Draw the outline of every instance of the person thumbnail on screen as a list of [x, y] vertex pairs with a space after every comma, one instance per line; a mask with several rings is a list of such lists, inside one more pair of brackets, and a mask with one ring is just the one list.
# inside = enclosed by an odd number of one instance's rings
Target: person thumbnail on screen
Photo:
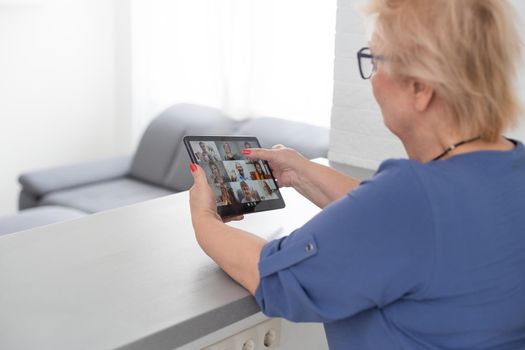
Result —
[[262, 161], [255, 161], [252, 166], [254, 170], [250, 170], [250, 175], [252, 180], [258, 180], [271, 179], [272, 177], [269, 170], [268, 169], [265, 165], [263, 165]]
[[219, 185], [229, 182], [229, 178], [223, 174], [226, 174], [226, 171], [221, 162], [217, 163], [213, 161], [209, 161], [208, 164], [208, 171], [206, 171], [212, 184]]
[[189, 143], [194, 151], [195, 157], [199, 163], [203, 162], [216, 161], [220, 161], [221, 159], [217, 148], [214, 142], [208, 141], [193, 141]]
[[245, 181], [244, 180], [236, 183], [231, 183], [232, 187], [237, 195], [237, 197], [241, 203], [257, 202], [261, 201], [261, 197], [257, 190], [257, 183], [254, 181], [249, 181], [251, 180]]
[[[246, 178], [246, 174], [249, 174], [249, 172], [246, 168], [245, 170], [246, 164], [244, 161], [224, 161], [223, 164], [230, 182], [236, 182], [247, 179]], [[240, 177], [242, 176], [243, 178]]]
[[277, 189], [273, 181], [269, 180], [264, 180], [262, 181], [258, 181], [261, 189], [260, 194], [261, 192], [260, 196], [261, 200], [271, 200], [278, 199], [279, 197], [277, 193]]
[[225, 141], [223, 142], [217, 142], [217, 146], [219, 147], [220, 154], [223, 160], [227, 161], [232, 160], [239, 160], [243, 159], [238, 148], [238, 145], [234, 142]]
[[231, 187], [228, 183], [224, 183], [215, 188], [214, 191], [216, 194], [216, 200], [218, 205], [223, 206], [237, 204], [239, 203]]
[[236, 182], [234, 181], [250, 180], [250, 172], [245, 161], [225, 161], [223, 163], [229, 177], [230, 181]]

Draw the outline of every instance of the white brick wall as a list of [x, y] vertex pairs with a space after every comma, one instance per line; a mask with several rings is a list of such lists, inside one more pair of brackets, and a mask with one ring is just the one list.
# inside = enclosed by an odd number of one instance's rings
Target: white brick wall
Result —
[[[365, 30], [365, 22], [356, 7], [365, 0], [338, 0], [336, 35], [333, 101], [331, 124], [331, 134], [329, 154], [329, 159], [337, 162], [370, 169], [376, 169], [383, 160], [389, 158], [406, 158], [406, 154], [401, 143], [383, 124], [381, 113], [372, 94], [370, 82], [361, 79], [358, 69], [356, 53], [362, 46], [368, 46], [368, 40]], [[519, 128], [507, 135], [525, 141], [525, 122], [522, 122]], [[520, 75], [519, 93], [525, 103], [525, 68]], [[525, 16], [525, 3], [521, 0], [514, 0], [513, 3], [517, 10], [518, 16]], [[520, 28], [525, 28], [524, 22], [520, 19]]]

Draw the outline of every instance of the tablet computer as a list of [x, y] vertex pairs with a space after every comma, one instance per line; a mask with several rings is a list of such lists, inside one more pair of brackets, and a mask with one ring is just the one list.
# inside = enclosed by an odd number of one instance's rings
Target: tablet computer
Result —
[[248, 148], [259, 148], [260, 145], [256, 137], [248, 136], [185, 136], [183, 140], [192, 162], [198, 164], [204, 169], [208, 181], [216, 199], [218, 215], [225, 217], [276, 209], [284, 208], [285, 204], [275, 179], [267, 162], [263, 160], [250, 160], [243, 155], [242, 150]]

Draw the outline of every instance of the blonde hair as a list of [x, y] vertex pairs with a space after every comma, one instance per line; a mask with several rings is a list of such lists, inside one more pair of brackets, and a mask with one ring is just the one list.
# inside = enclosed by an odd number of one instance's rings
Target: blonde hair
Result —
[[514, 22], [513, 10], [506, 0], [370, 0], [365, 7], [365, 12], [375, 19], [374, 37], [378, 42], [378, 54], [385, 56], [388, 70], [393, 75], [424, 80], [433, 86], [437, 95], [443, 99], [458, 131], [466, 136], [480, 136], [485, 140], [493, 142], [498, 139], [505, 129], [516, 124], [521, 107], [515, 91], [514, 81], [521, 56], [521, 41]]

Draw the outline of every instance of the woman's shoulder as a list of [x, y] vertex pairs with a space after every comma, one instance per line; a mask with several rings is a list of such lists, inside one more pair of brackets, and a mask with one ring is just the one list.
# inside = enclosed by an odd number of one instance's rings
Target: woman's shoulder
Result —
[[424, 164], [422, 164], [411, 160], [405, 159], [387, 159], [381, 163], [377, 170], [374, 174], [371, 179], [366, 181], [374, 180], [379, 182], [392, 183], [399, 183], [412, 182], [418, 175], [419, 169], [417, 168]]
[[421, 184], [419, 171], [416, 169], [419, 165], [413, 161], [405, 159], [389, 159], [382, 162], [373, 176], [365, 180], [355, 189], [348, 193], [351, 195], [357, 195], [369, 198], [387, 198], [391, 196], [406, 196], [414, 192], [419, 193], [424, 192], [424, 188]]
[[362, 183], [372, 182], [377, 191], [382, 191], [391, 192], [395, 189], [401, 189], [404, 195], [413, 195], [421, 198], [426, 197], [432, 197], [432, 192], [441, 190], [454, 186], [450, 178], [451, 172], [447, 164], [435, 162], [423, 163], [418, 161], [407, 159], [389, 159], [382, 162], [374, 175], [369, 179]]
[[418, 163], [408, 159], [397, 159], [393, 158], [391, 159], [387, 159], [382, 162], [379, 166], [377, 171], [376, 174], [385, 171], [402, 171], [403, 169], [407, 169], [412, 167], [414, 163]]
[[422, 180], [421, 168], [424, 164], [405, 159], [389, 159], [382, 162], [375, 174], [371, 177], [363, 182], [355, 189], [349, 192], [346, 201], [348, 205], [357, 205], [364, 210], [367, 208], [373, 212], [401, 212], [411, 213], [425, 211], [431, 211], [431, 206], [429, 202], [429, 197], [428, 188]]
[[412, 193], [416, 195], [424, 195], [435, 201], [436, 198], [455, 197], [460, 193], [464, 193], [467, 188], [475, 192], [480, 187], [488, 189], [496, 187], [504, 187], [511, 183], [525, 184], [524, 170], [525, 166], [525, 151], [522, 143], [518, 142], [516, 148], [511, 151], [485, 151], [466, 153], [441, 161], [434, 161], [425, 163], [408, 159], [389, 159], [382, 162], [375, 174], [369, 179], [363, 182], [368, 188], [380, 192], [391, 192], [393, 188], [402, 188], [405, 193]]

